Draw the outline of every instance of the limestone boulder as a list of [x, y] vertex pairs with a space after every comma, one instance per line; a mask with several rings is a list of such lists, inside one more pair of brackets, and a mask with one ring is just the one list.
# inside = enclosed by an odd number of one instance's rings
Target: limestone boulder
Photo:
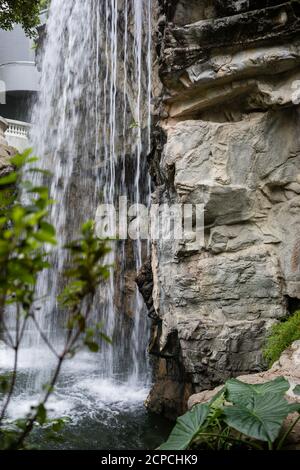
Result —
[[[158, 24], [157, 46], [160, 78], [162, 83], [160, 95], [156, 97], [158, 122], [155, 128], [155, 149], [149, 159], [154, 183], [153, 201], [157, 204], [188, 204], [202, 208], [204, 220], [201, 243], [195, 244], [195, 234], [191, 231], [185, 239], [174, 240], [161, 237], [152, 243], [151, 258], [151, 271], [140, 285], [153, 320], [150, 349], [158, 364], [165, 362], [163, 375], [160, 366], [156, 367], [155, 382], [146, 406], [153, 410], [175, 415], [173, 403], [181, 403], [180, 410], [184, 409], [185, 391], [192, 387], [194, 392], [212, 389], [232, 377], [261, 372], [267, 368], [262, 353], [268, 331], [273, 324], [287, 317], [300, 307], [300, 85], [299, 2], [274, 0], [224, 1], [218, 0], [168, 1], [160, 0], [161, 14]], [[173, 400], [165, 400], [166, 396], [170, 397], [173, 383]]]

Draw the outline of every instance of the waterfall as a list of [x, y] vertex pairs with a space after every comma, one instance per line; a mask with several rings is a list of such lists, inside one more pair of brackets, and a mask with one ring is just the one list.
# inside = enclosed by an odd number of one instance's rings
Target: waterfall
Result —
[[[55, 297], [63, 285], [62, 273], [68, 261], [63, 247], [68, 241], [77, 238], [81, 225], [88, 219], [95, 219], [99, 204], [118, 206], [119, 196], [128, 197], [128, 205], [135, 203], [138, 217], [140, 204], [150, 205], [150, 183], [146, 160], [150, 147], [151, 105], [151, 0], [52, 0], [40, 57], [41, 83], [39, 96], [32, 113], [32, 140], [35, 152], [40, 159], [37, 166], [52, 173], [51, 179], [36, 173], [36, 184], [49, 184], [50, 195], [57, 202], [51, 207], [49, 220], [57, 229], [58, 248], [49, 254], [53, 267], [39, 276], [37, 286], [37, 298], [41, 299], [40, 306], [39, 323], [45, 334], [59, 352], [64, 334], [65, 316]], [[112, 266], [109, 280], [99, 288], [93, 307], [92, 318], [93, 323], [101, 322], [107, 335], [112, 338], [113, 345], [101, 344], [100, 352], [94, 355], [90, 353], [80, 354], [73, 359], [78, 369], [84, 368], [87, 363], [93, 363], [93, 372], [101, 379], [137, 387], [146, 384], [150, 378], [147, 349], [149, 327], [146, 308], [135, 283], [135, 278], [149, 250], [148, 241], [134, 240], [111, 241], [111, 251], [105, 262]], [[38, 372], [34, 366], [28, 369], [26, 389], [36, 392], [48, 381], [55, 361], [32, 323], [26, 335], [23, 356], [28, 363], [40, 365]]]
[[[128, 206], [136, 205], [136, 217], [139, 213], [139, 204], [150, 206], [150, 177], [147, 170], [147, 156], [150, 152], [151, 134], [152, 0], [52, 0], [38, 61], [41, 77], [40, 93], [32, 114], [33, 129], [31, 138], [40, 168], [52, 172], [51, 178], [36, 174], [36, 185], [48, 184], [51, 196], [56, 202], [51, 208], [50, 221], [57, 229], [58, 247], [49, 255], [53, 268], [39, 276], [36, 293], [39, 303], [38, 323], [56, 350], [60, 352], [65, 332], [66, 316], [55, 296], [63, 287], [62, 273], [68, 262], [63, 246], [70, 240], [77, 237], [81, 224], [88, 219], [98, 220], [99, 204], [117, 204], [120, 196], [128, 197]], [[62, 443], [42, 439], [39, 427], [35, 431], [32, 441], [44, 449], [135, 449], [156, 448], [166, 437], [170, 425], [148, 414], [143, 404], [148, 394], [151, 377], [146, 351], [150, 329], [146, 309], [135, 283], [136, 274], [149, 253], [150, 241], [126, 239], [110, 242], [112, 249], [105, 262], [112, 266], [109, 281], [101, 286], [95, 300], [91, 317], [93, 323], [102, 322], [104, 331], [114, 340], [112, 346], [102, 343], [98, 354], [83, 350], [65, 362], [47, 408], [49, 418], [69, 417], [61, 434]], [[38, 404], [55, 366], [56, 358], [44, 343], [32, 322], [25, 334], [19, 357], [17, 381], [12, 402], [7, 414], [8, 420], [24, 418], [32, 406]], [[0, 341], [0, 374], [12, 371], [13, 352]]]
[[[150, 177], [147, 170], [147, 156], [150, 152], [151, 136], [152, 0], [51, 0], [49, 15], [38, 56], [38, 65], [41, 72], [41, 83], [39, 96], [32, 113], [32, 140], [35, 153], [39, 157], [38, 168], [51, 171], [52, 177], [36, 174], [34, 183], [49, 186], [51, 196], [56, 202], [50, 209], [49, 221], [57, 228], [58, 247], [49, 254], [52, 268], [39, 275], [36, 292], [38, 324], [59, 354], [65, 334], [66, 315], [55, 296], [64, 287], [62, 274], [68, 262], [63, 246], [70, 240], [77, 238], [81, 224], [91, 218], [101, 225], [98, 214], [98, 206], [112, 204], [118, 207], [119, 197], [127, 197], [129, 206], [135, 206], [136, 212], [132, 218], [138, 218], [141, 204], [150, 207]], [[118, 449], [155, 448], [166, 438], [167, 424], [148, 414], [143, 405], [149, 391], [151, 376], [146, 350], [150, 331], [146, 308], [135, 284], [136, 275], [149, 253], [150, 242], [137, 236], [135, 240], [125, 239], [110, 242], [112, 248], [106, 260], [107, 265], [112, 265], [109, 281], [100, 286], [93, 306], [92, 323], [102, 322], [104, 331], [112, 338], [113, 346], [103, 343], [98, 354], [83, 350], [65, 362], [47, 407], [49, 418], [69, 417], [61, 434], [63, 443], [43, 441], [38, 427], [33, 434], [33, 442], [46, 449]], [[18, 364], [18, 375], [13, 397], [7, 415], [7, 420], [24, 418], [33, 406], [38, 404], [55, 366], [57, 359], [41, 338], [32, 321], [21, 345]], [[13, 351], [0, 341], [0, 374], [12, 371]]]

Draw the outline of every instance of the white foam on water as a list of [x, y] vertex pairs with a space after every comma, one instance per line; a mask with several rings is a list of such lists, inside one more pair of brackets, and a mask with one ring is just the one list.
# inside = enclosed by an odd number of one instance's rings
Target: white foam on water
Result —
[[[106, 419], [112, 419], [121, 412], [133, 410], [137, 408], [141, 408], [149, 392], [149, 388], [142, 384], [132, 383], [111, 378], [100, 378], [98, 372], [98, 355], [85, 351], [81, 351], [72, 359], [67, 360], [64, 364], [60, 379], [53, 394], [47, 404], [48, 413], [50, 418], [69, 416], [74, 425], [82, 418], [88, 416], [95, 418], [100, 411], [106, 412]], [[24, 374], [17, 385], [14, 397], [8, 411], [9, 420], [24, 418], [31, 408], [39, 403], [43, 393], [42, 389], [40, 394], [28, 390], [25, 379], [27, 370], [38, 372], [45, 368], [49, 369], [49, 352], [44, 348], [23, 349], [18, 365], [18, 370]], [[14, 357], [13, 351], [3, 346], [0, 349], [0, 373], [11, 371]], [[54, 359], [50, 366], [52, 367], [56, 364]]]
[[[88, 417], [95, 419], [103, 419], [108, 422], [115, 419], [121, 413], [131, 412], [137, 409], [141, 409], [149, 391], [146, 387], [130, 387], [125, 383], [116, 382], [112, 380], [100, 379], [93, 377], [80, 380], [78, 378], [73, 384], [63, 380], [64, 386], [58, 386], [55, 392], [49, 400], [46, 406], [48, 413], [48, 417], [52, 419], [64, 417], [68, 417], [70, 425], [76, 425], [82, 419]], [[14, 397], [8, 411], [8, 420], [12, 421], [23, 418], [30, 412], [31, 408], [39, 403], [41, 396], [37, 394], [31, 395], [26, 392], [21, 391], [18, 395]]]
[[[52, 368], [55, 364], [55, 357], [47, 348], [43, 347], [38, 348], [22, 347], [21, 352], [19, 356], [18, 363], [18, 371], [35, 370], [41, 370], [45, 368]], [[0, 345], [0, 369], [7, 371], [13, 369], [14, 357], [14, 353], [13, 349]]]
[[127, 383], [123, 384], [107, 379], [102, 379], [95, 377], [93, 377], [77, 383], [76, 386], [80, 389], [92, 395], [97, 402], [97, 403], [127, 405], [132, 405], [141, 404], [147, 397], [149, 390], [145, 387], [130, 387]]
[[[14, 421], [14, 420], [23, 419], [31, 411], [31, 407], [35, 406], [39, 403], [40, 395], [31, 396], [27, 394], [22, 394], [22, 393], [13, 399], [8, 411], [8, 419]], [[72, 400], [64, 399], [60, 397], [53, 395], [49, 401], [47, 405], [48, 414], [49, 418], [59, 418], [67, 416], [72, 416], [76, 404]]]

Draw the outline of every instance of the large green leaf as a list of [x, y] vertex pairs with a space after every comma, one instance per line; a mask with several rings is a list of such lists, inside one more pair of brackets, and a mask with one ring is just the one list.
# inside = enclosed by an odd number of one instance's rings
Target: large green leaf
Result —
[[231, 379], [226, 382], [226, 399], [234, 404], [240, 405], [248, 403], [250, 398], [257, 395], [263, 395], [267, 393], [279, 394], [283, 396], [289, 390], [290, 386], [288, 381], [283, 377], [279, 377], [271, 381], [260, 384], [248, 384], [240, 381], [236, 379]]
[[290, 409], [290, 413], [298, 412], [300, 415], [300, 403], [293, 403], [289, 405]]
[[167, 441], [158, 448], [161, 450], [182, 450], [187, 449], [190, 444], [195, 437], [198, 433], [201, 427], [204, 423], [209, 413], [209, 406], [206, 404], [200, 404], [194, 406], [191, 410], [184, 415], [177, 419], [177, 422]]
[[297, 386], [293, 389], [293, 393], [299, 396], [300, 396], [300, 385], [295, 385]]
[[238, 431], [252, 438], [273, 443], [278, 436], [284, 420], [292, 410], [290, 406], [280, 393], [266, 393], [264, 394], [256, 394], [251, 397], [247, 405], [242, 404], [238, 405], [229, 406], [224, 409], [225, 419], [226, 424]]

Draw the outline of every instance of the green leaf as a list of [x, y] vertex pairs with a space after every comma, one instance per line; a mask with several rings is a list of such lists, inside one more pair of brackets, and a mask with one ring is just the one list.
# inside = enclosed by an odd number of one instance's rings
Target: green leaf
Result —
[[223, 387], [220, 391], [213, 396], [213, 397], [209, 402], [209, 404], [211, 408], [215, 408], [222, 407], [224, 403], [225, 399], [224, 394], [225, 396], [226, 387]]
[[99, 351], [99, 347], [97, 343], [90, 341], [86, 341], [85, 343], [87, 347], [88, 347], [91, 352], [95, 352], [95, 353]]
[[102, 332], [100, 332], [99, 335], [101, 339], [110, 344], [112, 344], [113, 343], [111, 338], [104, 333]]
[[9, 251], [9, 244], [8, 242], [4, 240], [0, 240], [0, 256], [2, 256], [6, 255]]
[[84, 317], [85, 316], [79, 315], [78, 314], [77, 322], [78, 320], [78, 325], [81, 332], [85, 332], [84, 331], [86, 327], [86, 321]]
[[293, 388], [293, 393], [298, 396], [300, 396], [300, 385], [296, 385], [294, 389]]
[[291, 411], [290, 406], [287, 401], [283, 398], [281, 393], [276, 394], [268, 392], [268, 393], [252, 395], [247, 405], [243, 404], [230, 406], [224, 408], [224, 420], [227, 425], [244, 434], [249, 437], [263, 441], [270, 442], [274, 442], [278, 436], [284, 420]]
[[39, 194], [40, 197], [46, 199], [48, 198], [49, 194], [48, 188], [43, 186], [38, 186], [40, 187], [34, 187], [27, 192], [35, 194]]
[[8, 175], [1, 178], [0, 179], [0, 186], [10, 185], [11, 184], [15, 184], [17, 180], [17, 173], [15, 172], [13, 172]]
[[40, 404], [37, 408], [37, 414], [36, 421], [40, 424], [42, 425], [45, 424], [47, 417], [47, 411], [44, 405], [42, 404]]
[[139, 123], [134, 121], [130, 124], [129, 129], [135, 129], [140, 127]]
[[293, 404], [289, 404], [290, 413], [292, 413], [296, 412], [300, 413], [300, 403], [291, 403]]
[[236, 379], [231, 379], [226, 382], [226, 399], [234, 404], [247, 404], [252, 397], [258, 395], [263, 395], [266, 393], [280, 394], [283, 396], [289, 390], [290, 386], [288, 381], [283, 377], [280, 377], [268, 382], [260, 384], [248, 384], [243, 382]]
[[92, 223], [94, 222], [90, 220], [88, 221], [82, 225], [82, 234], [86, 236], [87, 235], [93, 230], [94, 223]]
[[32, 234], [33, 237], [37, 240], [41, 242], [50, 244], [55, 245], [57, 244], [57, 242], [55, 238], [51, 235], [50, 235], [48, 231], [40, 230], [39, 231]]
[[66, 423], [65, 423], [64, 419], [60, 418], [62, 419], [57, 419], [52, 422], [51, 427], [53, 432], [57, 433], [61, 431], [64, 427]]
[[[17, 154], [13, 156], [10, 160], [11, 164], [18, 168], [22, 168], [25, 164], [26, 162], [30, 163], [29, 159], [29, 157], [31, 153], [32, 150], [31, 149], [27, 149], [21, 154]], [[32, 159], [32, 158], [30, 159], [31, 161]]]
[[48, 233], [50, 235], [55, 237], [56, 233], [56, 231], [54, 227], [50, 224], [44, 221], [40, 223], [40, 225], [44, 232]]
[[0, 392], [5, 393], [7, 393], [9, 389], [10, 385], [10, 378], [9, 380], [8, 376], [0, 376]]
[[27, 419], [17, 419], [19, 420], [15, 421], [15, 424], [20, 430], [25, 431], [25, 430], [27, 426]]
[[193, 440], [197, 435], [205, 422], [210, 410], [208, 404], [199, 404], [194, 406], [191, 410], [181, 417], [178, 418], [176, 425], [170, 435], [167, 441], [159, 447], [159, 450], [183, 450], [187, 449]]
[[32, 168], [27, 170], [28, 173], [41, 174], [45, 176], [51, 176], [54, 174], [49, 171], [50, 170], [45, 170], [38, 168]]
[[25, 212], [25, 209], [23, 207], [16, 205], [12, 210], [12, 217], [13, 221], [17, 223], [21, 221], [24, 216]]

